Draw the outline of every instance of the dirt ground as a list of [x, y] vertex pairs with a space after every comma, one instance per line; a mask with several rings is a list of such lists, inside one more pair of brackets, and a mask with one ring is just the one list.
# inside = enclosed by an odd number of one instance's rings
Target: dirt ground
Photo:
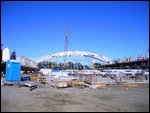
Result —
[[29, 112], [27, 111], [34, 112], [90, 112], [88, 111], [95, 112], [121, 112], [119, 111], [126, 112], [149, 112], [149, 84], [146, 85], [133, 87], [112, 86], [102, 87], [95, 89], [87, 88], [83, 89], [75, 88], [70, 88], [56, 89], [48, 86], [46, 87], [40, 87], [31, 91], [30, 91], [28, 87], [23, 87], [19, 88], [18, 86], [1, 86], [1, 112]]

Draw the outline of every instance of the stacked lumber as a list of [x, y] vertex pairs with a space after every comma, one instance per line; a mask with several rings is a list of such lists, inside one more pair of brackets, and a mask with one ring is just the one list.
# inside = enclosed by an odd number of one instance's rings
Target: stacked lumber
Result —
[[106, 86], [110, 86], [110, 84], [108, 83], [94, 83], [93, 85], [97, 87]]
[[85, 83], [81, 81], [76, 80], [74, 81], [70, 81], [68, 84], [68, 86], [73, 87], [79, 88], [83, 88], [88, 87]]
[[142, 83], [122, 83], [121, 86], [129, 87], [132, 86], [142, 86], [144, 84]]
[[30, 76], [30, 80], [33, 81], [38, 81], [38, 77], [36, 76]]

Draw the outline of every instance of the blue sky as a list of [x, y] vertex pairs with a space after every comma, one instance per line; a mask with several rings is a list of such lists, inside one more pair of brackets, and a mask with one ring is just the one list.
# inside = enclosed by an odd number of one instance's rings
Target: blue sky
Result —
[[2, 49], [3, 48], [8, 47], [12, 53], [14, 50], [18, 55], [25, 56], [31, 58], [35, 58], [58, 52], [64, 51], [65, 35], [65, 31], [68, 27], [69, 31], [68, 38], [68, 50], [74, 50], [87, 51], [104, 55], [112, 59], [127, 57], [131, 55], [136, 59], [139, 53], [145, 56], [149, 48], [149, 1], [132, 1], [134, 2], [128, 1], [121, 2], [115, 1], [108, 1], [106, 2], [102, 1], [96, 2], [89, 1], [85, 2], [79, 1], [60, 1], [52, 2], [44, 1], [46, 2], [38, 1], [16, 1], [10, 2], [6, 2], [1, 2], [1, 41], [3, 45]]

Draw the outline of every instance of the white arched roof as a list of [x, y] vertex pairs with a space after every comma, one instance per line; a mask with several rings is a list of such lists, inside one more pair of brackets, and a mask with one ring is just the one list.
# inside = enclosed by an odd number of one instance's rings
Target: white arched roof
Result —
[[[94, 58], [100, 60], [104, 62], [107, 62], [111, 60], [108, 58], [108, 57], [94, 53], [90, 52], [80, 51], [67, 51], [67, 56], [86, 56]], [[65, 56], [64, 52], [59, 52], [57, 53], [51, 54], [44, 57], [42, 57], [36, 60], [37, 64], [39, 62], [41, 62], [51, 59], [58, 57], [60, 57]]]

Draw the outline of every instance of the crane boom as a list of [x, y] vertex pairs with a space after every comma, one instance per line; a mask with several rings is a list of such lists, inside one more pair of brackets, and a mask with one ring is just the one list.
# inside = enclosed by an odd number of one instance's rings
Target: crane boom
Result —
[[68, 68], [67, 67], [67, 56], [68, 44], [68, 30], [66, 30], [65, 38], [65, 42], [64, 55], [64, 69]]

